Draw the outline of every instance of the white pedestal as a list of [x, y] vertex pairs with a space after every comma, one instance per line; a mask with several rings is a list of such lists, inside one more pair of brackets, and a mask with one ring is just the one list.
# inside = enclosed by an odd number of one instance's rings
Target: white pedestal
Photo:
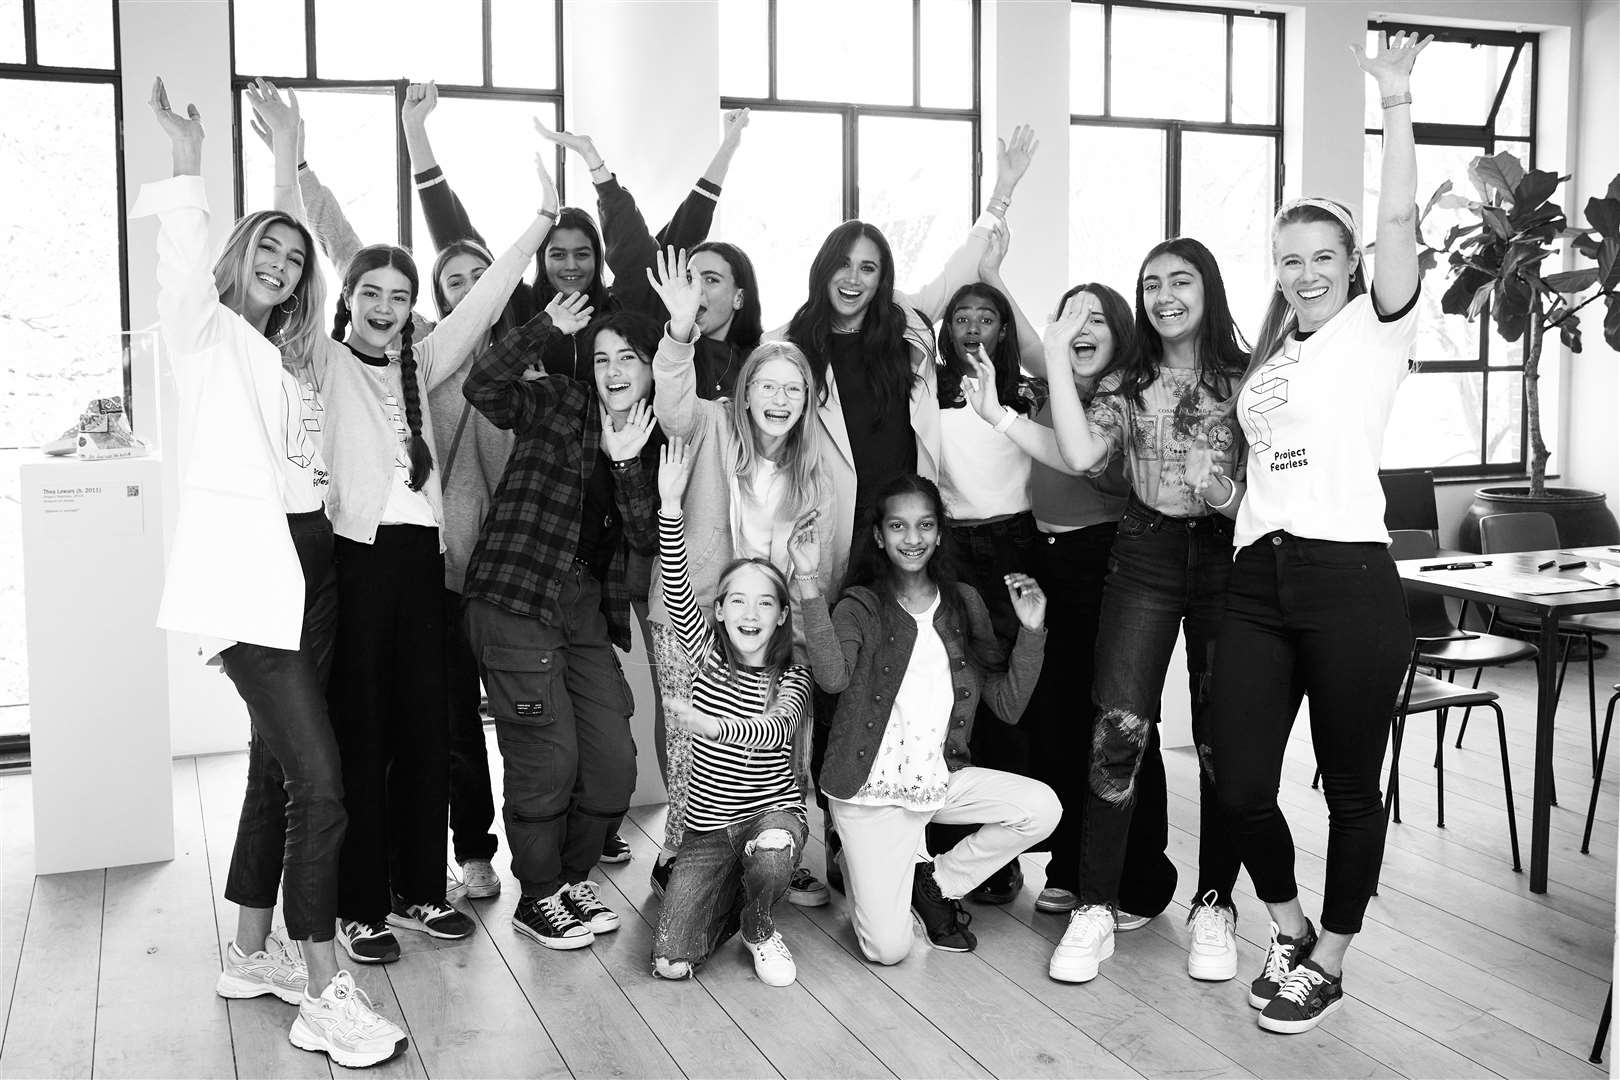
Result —
[[163, 578], [162, 460], [155, 457], [94, 462], [40, 457], [21, 466], [22, 528], [29, 671], [36, 872], [44, 874], [172, 859], [174, 851], [166, 640], [155, 624]]

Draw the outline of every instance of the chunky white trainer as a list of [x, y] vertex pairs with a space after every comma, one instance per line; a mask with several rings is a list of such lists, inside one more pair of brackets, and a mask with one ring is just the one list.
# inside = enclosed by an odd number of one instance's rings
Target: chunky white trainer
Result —
[[1189, 919], [1190, 929], [1188, 972], [1192, 978], [1205, 981], [1225, 981], [1233, 979], [1237, 975], [1238, 953], [1235, 931], [1236, 913], [1230, 908], [1217, 904], [1217, 895], [1213, 890], [1206, 893], [1192, 911]]
[[250, 955], [244, 954], [233, 940], [228, 947], [226, 964], [216, 983], [216, 991], [221, 998], [242, 999], [272, 994], [289, 1004], [301, 1004], [308, 985], [307, 967], [298, 948], [273, 932], [265, 939], [264, 948]]
[[349, 1068], [362, 1068], [389, 1060], [405, 1050], [407, 1038], [399, 1027], [377, 1013], [365, 992], [356, 986], [349, 972], [340, 970], [317, 999], [303, 995], [298, 1014], [289, 1033], [290, 1042], [301, 1049], [325, 1053], [332, 1061]]
[[1050, 961], [1049, 974], [1053, 980], [1075, 983], [1089, 982], [1097, 976], [1100, 963], [1114, 955], [1115, 922], [1113, 913], [1107, 905], [1081, 905], [1070, 913], [1069, 924]]

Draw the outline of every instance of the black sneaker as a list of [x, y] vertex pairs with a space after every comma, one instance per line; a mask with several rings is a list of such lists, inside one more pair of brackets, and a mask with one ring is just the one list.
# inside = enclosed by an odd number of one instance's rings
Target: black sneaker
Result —
[[601, 902], [598, 883], [590, 880], [584, 880], [566, 888], [562, 894], [564, 904], [571, 914], [595, 935], [616, 931], [621, 925], [620, 916]]
[[1296, 1034], [1310, 1031], [1325, 1017], [1339, 1007], [1343, 1002], [1342, 978], [1328, 975], [1311, 960], [1305, 959], [1285, 976], [1276, 995], [1266, 1005], [1258, 1018], [1261, 1029], [1284, 1034]]
[[633, 856], [629, 844], [616, 832], [611, 834], [606, 838], [601, 856], [598, 861], [605, 864], [616, 864], [630, 861]]
[[915, 867], [912, 894], [912, 909], [922, 923], [929, 939], [934, 947], [943, 951], [970, 952], [976, 948], [976, 936], [968, 929], [972, 916], [964, 911], [960, 901], [944, 897], [936, 881], [932, 862], [918, 862]]
[[595, 934], [571, 913], [563, 899], [567, 891], [565, 887], [550, 896], [537, 898], [525, 895], [520, 898], [513, 915], [513, 928], [548, 948], [560, 950], [570, 950], [589, 946], [594, 942]]
[[996, 905], [1004, 905], [1009, 903], [1020, 893], [1025, 879], [1019, 861], [1016, 857], [1012, 862], [996, 871], [976, 888], [969, 892], [967, 899], [977, 902]]
[[1278, 993], [1281, 984], [1290, 971], [1309, 957], [1317, 941], [1316, 929], [1307, 921], [1307, 933], [1303, 938], [1296, 940], [1280, 933], [1276, 923], [1270, 924], [1271, 939], [1260, 975], [1252, 981], [1249, 1002], [1252, 1008], [1263, 1010]]
[[408, 903], [395, 894], [392, 899], [392, 909], [387, 918], [388, 923], [395, 927], [422, 932], [439, 939], [459, 940], [470, 936], [476, 925], [472, 919], [442, 900], [416, 903]]
[[656, 895], [662, 898], [665, 894], [673, 869], [675, 860], [673, 856], [666, 859], [656, 860], [650, 874], [651, 887]]
[[842, 847], [841, 840], [829, 817], [824, 829], [825, 873], [827, 887], [841, 894], [846, 892], [842, 868], [838, 860]]
[[340, 920], [336, 935], [339, 944], [351, 959], [357, 963], [370, 964], [390, 963], [398, 960], [401, 954], [398, 942], [385, 922], [366, 923], [358, 920]]

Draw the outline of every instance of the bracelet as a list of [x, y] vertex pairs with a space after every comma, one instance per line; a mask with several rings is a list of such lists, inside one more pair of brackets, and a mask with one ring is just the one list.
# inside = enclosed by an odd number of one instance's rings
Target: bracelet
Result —
[[819, 574], [815, 572], [806, 573], [795, 570], [792, 575], [792, 579], [802, 581], [819, 582]]
[[999, 434], [1005, 434], [1019, 418], [1019, 414], [1009, 408], [1004, 408], [1003, 416], [993, 425], [993, 430]]
[[1403, 104], [1410, 105], [1413, 99], [1409, 91], [1398, 94], [1387, 96], [1381, 98], [1381, 107], [1386, 110]]
[[633, 457], [629, 459], [610, 461], [610, 466], [613, 470], [620, 471], [624, 471], [637, 462], [637, 458]]
[[303, 173], [309, 169], [307, 159], [299, 161], [297, 168], [297, 172]]
[[1237, 495], [1237, 486], [1235, 480], [1229, 477], [1224, 477], [1230, 486], [1229, 492], [1226, 498], [1219, 504], [1209, 502], [1207, 498], [1204, 500], [1209, 507], [1214, 510], [1221, 511], [1229, 508], [1234, 501]]
[[537, 211], [537, 216], [546, 217], [550, 219], [554, 222], [557, 220], [558, 215], [556, 211], [549, 210], [542, 208]]
[[987, 209], [993, 212], [1004, 215], [1010, 208], [1010, 199], [996, 196], [994, 196], [987, 202]]

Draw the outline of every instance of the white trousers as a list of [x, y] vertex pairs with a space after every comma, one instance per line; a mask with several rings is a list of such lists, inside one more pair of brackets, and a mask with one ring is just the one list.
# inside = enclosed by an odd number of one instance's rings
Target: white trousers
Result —
[[1063, 811], [1055, 792], [1042, 782], [1008, 772], [968, 766], [950, 774], [944, 803], [935, 810], [921, 811], [895, 805], [866, 805], [829, 798], [829, 806], [841, 845], [852, 922], [860, 947], [868, 959], [884, 964], [897, 964], [906, 957], [913, 941], [911, 903], [915, 863], [928, 860], [923, 834], [928, 823], [978, 824], [982, 827], [933, 860], [935, 878], [945, 898], [960, 898], [1022, 852], [1051, 834]]

